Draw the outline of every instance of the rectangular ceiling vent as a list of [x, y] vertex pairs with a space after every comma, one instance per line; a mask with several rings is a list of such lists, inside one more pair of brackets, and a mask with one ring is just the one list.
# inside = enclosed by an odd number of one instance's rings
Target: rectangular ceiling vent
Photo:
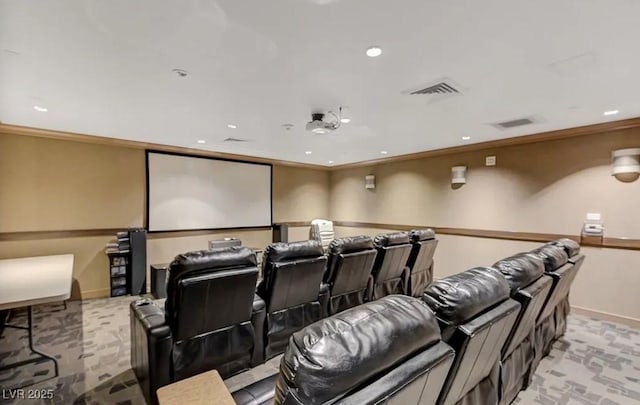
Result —
[[443, 94], [450, 94], [461, 93], [456, 88], [449, 84], [445, 82], [441, 82], [434, 85], [418, 90], [410, 92], [411, 95], [423, 95], [428, 94], [426, 95]]
[[224, 142], [247, 142], [250, 140], [239, 138], [230, 137], [225, 139], [224, 138]]
[[513, 128], [532, 124], [536, 122], [532, 117], [528, 117], [524, 118], [517, 119], [496, 123], [490, 124], [499, 129], [505, 130]]
[[454, 81], [448, 78], [441, 78], [423, 87], [416, 89], [414, 89], [403, 92], [405, 94], [412, 95], [427, 96], [429, 103], [440, 101], [449, 97], [462, 95], [461, 87], [457, 85]]

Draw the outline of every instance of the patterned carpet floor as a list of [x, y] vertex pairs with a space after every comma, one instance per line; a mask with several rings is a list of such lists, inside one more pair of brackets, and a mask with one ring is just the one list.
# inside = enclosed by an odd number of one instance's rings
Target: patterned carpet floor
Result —
[[[134, 298], [123, 297], [69, 302], [66, 310], [60, 305], [34, 307], [34, 343], [37, 348], [59, 359], [60, 376], [54, 379], [52, 362], [46, 361], [0, 372], [0, 404], [129, 404], [136, 405], [145, 403], [129, 363], [129, 328], [128, 305]], [[519, 395], [516, 404], [571, 405], [575, 404], [604, 405], [640, 405], [640, 330], [613, 323], [571, 315], [566, 336], [555, 343], [552, 353], [541, 362], [530, 388]], [[26, 330], [5, 329], [0, 338], [0, 366], [28, 358]], [[224, 381], [231, 391], [277, 372], [279, 356], [265, 364]], [[11, 388], [33, 382], [29, 390], [53, 390], [53, 398], [49, 400], [10, 399]], [[26, 311], [14, 313], [10, 323], [26, 325]]]

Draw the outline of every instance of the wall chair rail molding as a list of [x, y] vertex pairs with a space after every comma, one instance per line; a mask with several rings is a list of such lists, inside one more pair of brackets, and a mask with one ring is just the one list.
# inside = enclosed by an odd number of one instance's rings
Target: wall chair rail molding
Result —
[[585, 241], [578, 235], [548, 233], [518, 232], [494, 230], [461, 228], [444, 227], [440, 227], [420, 225], [411, 225], [376, 223], [349, 221], [333, 221], [334, 226], [343, 227], [363, 228], [387, 230], [410, 231], [408, 230], [423, 228], [431, 228], [438, 234], [481, 238], [498, 239], [514, 241], [539, 242], [546, 242], [557, 239], [564, 238], [570, 238], [586, 246], [593, 247], [632, 250], [640, 250], [640, 239], [617, 237], [604, 237], [601, 242], [595, 242]]
[[78, 238], [81, 237], [108, 236], [112, 236], [121, 231], [125, 231], [125, 228], [105, 228], [103, 229], [85, 229], [63, 230], [24, 231], [16, 232], [0, 232], [0, 242], [13, 241], [39, 240], [50, 239]]

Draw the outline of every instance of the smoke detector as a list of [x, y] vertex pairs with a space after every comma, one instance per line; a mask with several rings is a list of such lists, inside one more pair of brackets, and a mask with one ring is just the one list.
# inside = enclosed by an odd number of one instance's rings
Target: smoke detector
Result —
[[316, 112], [311, 114], [312, 120], [306, 124], [306, 130], [316, 134], [326, 134], [334, 131], [340, 127], [341, 119], [341, 112], [342, 108], [340, 106], [340, 116], [329, 110], [328, 114], [332, 115], [334, 119], [333, 121], [324, 121], [327, 114], [320, 112]]

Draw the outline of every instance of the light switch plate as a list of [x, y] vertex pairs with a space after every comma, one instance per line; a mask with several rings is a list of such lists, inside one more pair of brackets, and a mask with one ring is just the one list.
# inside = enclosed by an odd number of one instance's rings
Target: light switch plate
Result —
[[495, 166], [496, 164], [496, 156], [488, 156], [485, 158], [486, 166]]
[[586, 220], [589, 221], [600, 221], [601, 219], [601, 214], [599, 213], [587, 213], [586, 216]]

